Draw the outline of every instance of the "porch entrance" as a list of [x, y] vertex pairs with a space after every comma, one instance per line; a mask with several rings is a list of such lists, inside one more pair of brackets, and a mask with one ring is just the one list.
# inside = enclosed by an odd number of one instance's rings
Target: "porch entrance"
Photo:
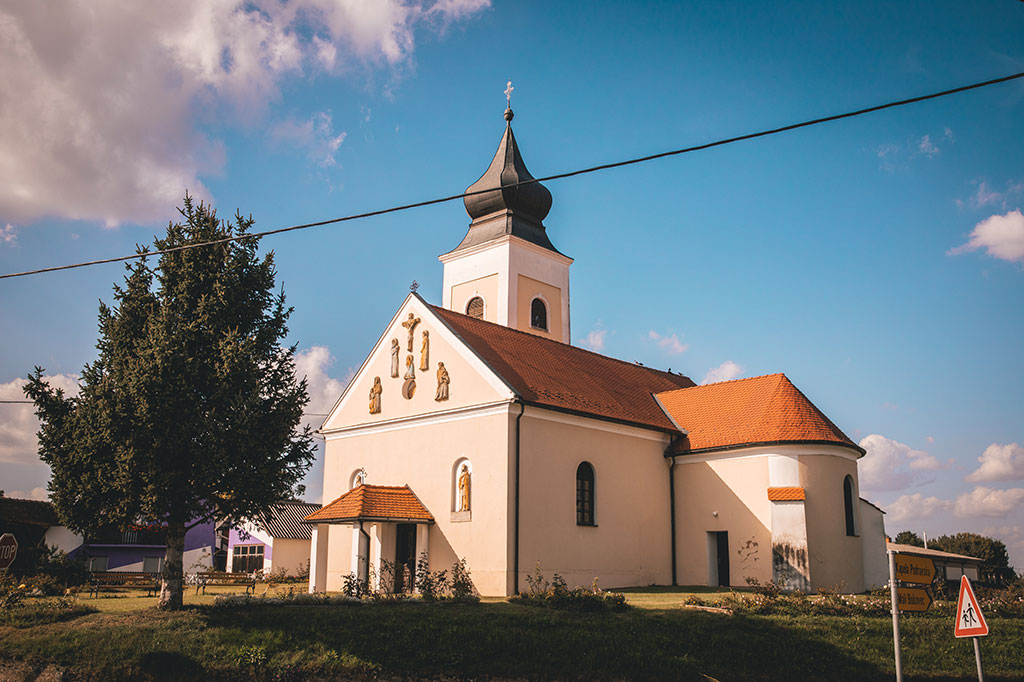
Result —
[[417, 528], [416, 524], [406, 523], [398, 523], [396, 527], [395, 572], [395, 580], [394, 589], [395, 593], [412, 592], [415, 585], [415, 574], [417, 554], [416, 547], [416, 540]]

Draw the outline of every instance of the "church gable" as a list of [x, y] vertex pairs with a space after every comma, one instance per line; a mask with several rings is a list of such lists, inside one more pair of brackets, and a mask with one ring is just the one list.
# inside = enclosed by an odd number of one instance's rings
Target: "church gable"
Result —
[[324, 422], [321, 430], [326, 432], [351, 426], [386, 421], [510, 399], [514, 397], [510, 388], [498, 377], [465, 345], [418, 295], [410, 294], [397, 313]]

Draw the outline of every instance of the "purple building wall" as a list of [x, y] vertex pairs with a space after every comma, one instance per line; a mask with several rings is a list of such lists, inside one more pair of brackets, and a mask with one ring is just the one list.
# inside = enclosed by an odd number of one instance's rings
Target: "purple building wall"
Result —
[[[90, 557], [107, 557], [107, 571], [142, 569], [132, 565], [141, 563], [147, 558], [162, 558], [166, 550], [164, 545], [124, 544], [111, 544], [91, 543], [80, 548], [75, 552], [83, 552]], [[185, 533], [184, 548], [186, 555], [184, 570], [187, 572], [195, 569], [190, 565], [196, 560], [188, 556], [189, 552], [206, 549], [211, 559], [216, 547], [216, 523], [208, 522], [196, 526]]]

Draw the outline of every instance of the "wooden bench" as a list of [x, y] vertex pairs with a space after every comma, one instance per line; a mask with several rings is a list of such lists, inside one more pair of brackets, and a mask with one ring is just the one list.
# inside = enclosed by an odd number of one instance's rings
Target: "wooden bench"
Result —
[[244, 585], [246, 588], [246, 595], [250, 592], [255, 593], [256, 580], [253, 574], [245, 573], [211, 572], [196, 573], [196, 593], [198, 594], [201, 589], [204, 595], [207, 586], [231, 586]]
[[99, 571], [90, 573], [89, 584], [90, 595], [96, 597], [101, 589], [106, 588], [145, 589], [151, 594], [155, 594], [160, 587], [161, 579], [159, 574], [142, 572], [114, 571]]

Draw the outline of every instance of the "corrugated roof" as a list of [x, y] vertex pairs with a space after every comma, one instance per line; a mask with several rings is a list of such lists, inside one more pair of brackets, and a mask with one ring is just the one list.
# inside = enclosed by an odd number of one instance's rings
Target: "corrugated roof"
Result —
[[272, 506], [260, 521], [259, 526], [268, 532], [270, 536], [276, 539], [311, 539], [312, 531], [310, 525], [301, 523], [306, 515], [321, 508], [320, 504], [298, 501], [286, 501]]
[[797, 486], [790, 486], [786, 487], [767, 487], [767, 498], [771, 501], [804, 501], [806, 497], [804, 488]]
[[433, 523], [434, 518], [408, 486], [397, 487], [362, 484], [352, 489], [324, 507], [305, 516], [304, 521], [308, 523], [339, 523], [363, 520], [385, 520], [421, 522]]
[[526, 402], [677, 433], [677, 429], [651, 394], [695, 385], [688, 377], [619, 360], [556, 341], [464, 315], [432, 305], [433, 310], [464, 343], [468, 346]]
[[679, 444], [679, 452], [693, 452], [760, 443], [810, 442], [835, 444], [849, 447], [863, 454], [864, 450], [855, 444], [781, 373], [698, 386], [659, 393], [657, 397], [676, 423], [688, 432], [687, 438]]
[[982, 562], [981, 558], [974, 557], [952, 553], [910, 545], [893, 543], [887, 541], [887, 547], [898, 553], [916, 555], [933, 558]]
[[55, 509], [50, 502], [6, 497], [0, 497], [0, 520], [13, 524], [35, 525], [48, 527], [60, 525]]

